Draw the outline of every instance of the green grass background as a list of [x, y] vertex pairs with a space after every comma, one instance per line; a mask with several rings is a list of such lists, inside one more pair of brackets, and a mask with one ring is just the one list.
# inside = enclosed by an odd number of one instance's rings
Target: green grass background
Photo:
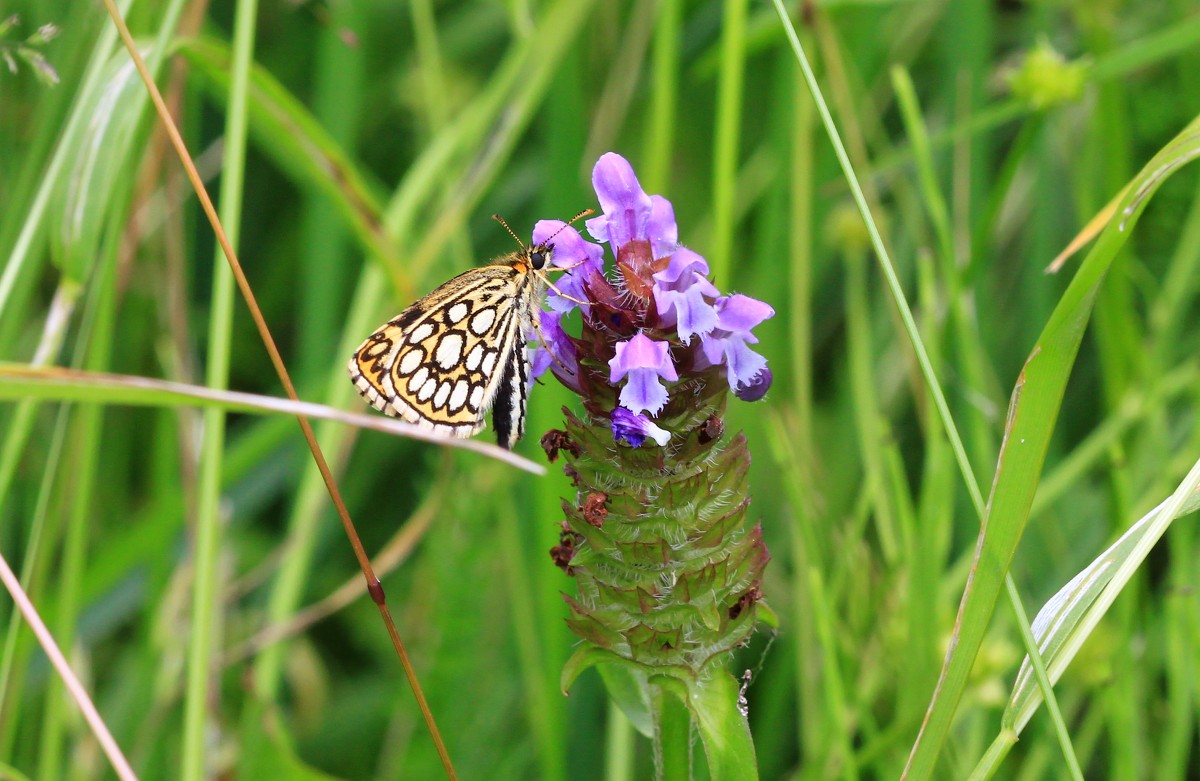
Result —
[[[588, 174], [599, 153], [620, 151], [648, 189], [673, 201], [683, 242], [710, 259], [718, 286], [768, 300], [778, 314], [758, 331], [776, 381], [765, 402], [731, 404], [727, 426], [749, 435], [754, 506], [773, 557], [764, 591], [782, 626], [760, 634], [731, 667], [756, 673], [747, 695], [762, 778], [899, 778], [933, 692], [975, 550], [980, 521], [775, 8], [765, 2], [416, 2], [122, 4], [206, 178], [302, 398], [360, 410], [343, 370], [350, 350], [378, 324], [448, 277], [514, 247], [487, 215], [500, 212], [520, 232], [595, 205]], [[97, 404], [59, 403], [65, 392], [1, 378], [0, 544], [142, 777], [439, 778], [443, 772], [331, 506], [292, 419], [186, 408], [161, 397], [135, 407], [104, 385], [88, 389]], [[812, 17], [787, 4], [854, 164], [984, 497], [992, 484], [1013, 385], [1081, 265], [1079, 255], [1053, 276], [1043, 270], [1094, 215], [1200, 112], [1200, 17], [1189, 0], [863, 2], [821, 2]], [[0, 358], [283, 395], [212, 237], [103, 9], [89, 0], [25, 1], [3, 4], [25, 34], [50, 21], [64, 32], [43, 50], [62, 82], [46, 88], [24, 67], [0, 75]], [[594, 672], [561, 696], [557, 678], [575, 643], [559, 593], [574, 587], [548, 557], [570, 486], [554, 465], [540, 478], [483, 457], [326, 422], [316, 427], [368, 550], [394, 549], [401, 561], [379, 569], [392, 608], [461, 778], [652, 778], [650, 747], [610, 705]], [[1197, 304], [1200, 221], [1196, 171], [1184, 168], [1157, 193], [1100, 284], [1079, 353], [1053, 365], [1069, 375], [1061, 411], [1038, 407], [1049, 444], [1044, 473], [1022, 477], [1033, 503], [1028, 517], [989, 518], [1020, 540], [1010, 573], [1030, 614], [1176, 485], [1196, 457]], [[1067, 671], [1056, 692], [1070, 744], [1088, 778], [1190, 779], [1197, 765], [1197, 546], [1187, 518], [1170, 530]], [[15, 778], [108, 778], [112, 774], [31, 636], [0, 600], [0, 770]], [[981, 643], [932, 777], [965, 778], [994, 739], [1024, 646], [1011, 609], [986, 605], [967, 616]], [[1080, 91], [1042, 108], [1011, 94], [1007, 78], [1042, 41], [1079, 65]], [[1003, 779], [1066, 778], [1063, 743], [1040, 711], [995, 773]], [[543, 463], [537, 440], [572, 399], [550, 382], [534, 390], [524, 455]], [[345, 586], [357, 599], [270, 645], [245, 645]]]

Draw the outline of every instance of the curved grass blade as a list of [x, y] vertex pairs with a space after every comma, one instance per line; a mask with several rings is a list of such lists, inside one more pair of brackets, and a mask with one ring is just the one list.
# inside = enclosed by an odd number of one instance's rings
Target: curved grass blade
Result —
[[325, 405], [234, 391], [216, 390], [204, 387], [142, 377], [80, 371], [60, 368], [44, 368], [0, 362], [0, 400], [39, 399], [44, 400], [160, 407], [195, 406], [220, 408], [230, 412], [262, 414], [304, 415], [311, 418], [336, 421], [355, 426], [476, 452], [538, 475], [545, 474], [545, 468], [527, 459], [484, 441], [445, 438], [398, 420], [381, 416], [346, 412]]
[[[1052, 683], [1058, 680], [1157, 542], [1176, 519], [1200, 508], [1200, 462], [1197, 462], [1173, 495], [1148, 512], [1107, 549], [1074, 577], [1048, 601], [1038, 613], [1032, 625]], [[996, 740], [1010, 739], [1015, 741], [1041, 703], [1041, 693], [1032, 683], [1030, 664], [1026, 657], [1019, 671], [1007, 706], [1001, 720], [1002, 733]]]

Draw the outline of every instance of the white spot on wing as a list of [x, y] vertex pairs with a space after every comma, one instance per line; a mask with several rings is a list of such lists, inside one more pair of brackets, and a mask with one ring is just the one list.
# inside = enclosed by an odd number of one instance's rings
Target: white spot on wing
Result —
[[469, 389], [468, 383], [464, 380], [460, 379], [455, 385], [449, 399], [449, 412], [457, 412], [466, 402]]
[[484, 352], [484, 348], [481, 343], [477, 343], [468, 354], [465, 364], [468, 371], [475, 371], [479, 368]]
[[481, 405], [483, 390], [483, 386], [477, 385], [471, 389], [469, 405], [472, 410], [478, 412]]
[[434, 396], [433, 405], [435, 409], [443, 407], [450, 394], [451, 386], [448, 381], [443, 381], [439, 386]]
[[427, 368], [422, 365], [409, 380], [407, 385], [407, 389], [410, 394], [416, 393], [428, 379], [429, 373]]
[[434, 333], [434, 328], [430, 323], [426, 322], [420, 325], [410, 333], [407, 339], [408, 343], [413, 344], [423, 341]]
[[482, 335], [487, 332], [494, 322], [496, 315], [495, 309], [491, 308], [487, 308], [476, 313], [470, 320], [470, 330], [477, 335]]
[[461, 302], [451, 307], [448, 311], [447, 314], [448, 319], [451, 324], [455, 324], [462, 320], [468, 313], [468, 306], [464, 303]]
[[431, 377], [421, 387], [417, 394], [417, 399], [422, 402], [427, 401], [433, 394], [437, 386], [437, 381]]
[[401, 359], [398, 366], [399, 373], [403, 376], [411, 375], [421, 364], [425, 359], [424, 351], [419, 348], [415, 347], [408, 350]]
[[439, 366], [444, 370], [448, 370], [458, 364], [461, 358], [463, 345], [463, 336], [458, 333], [448, 333], [440, 340], [436, 349], [435, 358]]
[[489, 351], [485, 356], [482, 363], [482, 371], [484, 375], [491, 375], [495, 369], [498, 353], [495, 351]]

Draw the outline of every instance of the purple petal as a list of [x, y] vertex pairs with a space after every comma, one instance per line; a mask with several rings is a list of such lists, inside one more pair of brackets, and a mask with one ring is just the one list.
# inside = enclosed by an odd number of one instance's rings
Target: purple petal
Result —
[[576, 375], [578, 367], [575, 345], [565, 333], [561, 327], [561, 314], [557, 312], [543, 312], [540, 317], [540, 332], [549, 353], [568, 371]]
[[[647, 237], [652, 244], [652, 255], [655, 260], [672, 255], [678, 247], [678, 228], [676, 223], [672, 204], [662, 196], [654, 195], [650, 197], [651, 204], [646, 226]], [[707, 265], [703, 274], [708, 275]]]
[[596, 240], [610, 243], [615, 253], [633, 238], [646, 238], [646, 227], [652, 206], [651, 200], [641, 187], [630, 164], [621, 156], [610, 152], [601, 156], [593, 170], [593, 183], [603, 214], [587, 221], [587, 229]]
[[720, 328], [735, 333], [740, 333], [748, 337], [750, 330], [775, 314], [774, 309], [764, 302], [741, 294], [736, 294], [720, 299], [716, 302]]
[[615, 356], [609, 361], [610, 369], [610, 382], [617, 382], [633, 371], [643, 369], [650, 370], [655, 375], [674, 382], [678, 377], [669, 353], [669, 347], [666, 342], [652, 340], [640, 331], [629, 340], [615, 344]]
[[717, 298], [720, 291], [706, 278], [709, 268], [703, 257], [686, 248], [679, 248], [671, 256], [666, 268], [654, 274], [652, 290], [660, 320], [660, 327], [676, 327], [680, 337], [686, 344], [694, 334], [710, 332], [718, 323], [717, 309], [706, 298]]
[[709, 267], [705, 259], [697, 253], [687, 248], [679, 248], [671, 255], [666, 268], [653, 274], [654, 280], [666, 286], [673, 286], [683, 278], [690, 284], [690, 277], [685, 278], [686, 272], [694, 272], [705, 278], [709, 273]]
[[600, 157], [593, 171], [593, 183], [603, 214], [587, 221], [586, 226], [592, 237], [601, 242], [609, 242], [615, 255], [629, 242], [637, 239], [649, 241], [653, 260], [670, 256], [678, 246], [678, 231], [672, 204], [660, 195], [650, 196], [645, 193], [628, 161], [614, 153], [606, 153]]
[[642, 431], [637, 422], [642, 416], [635, 415], [624, 408], [618, 406], [612, 410], [610, 426], [613, 434], [614, 441], [623, 442], [635, 448], [640, 447], [647, 437]]
[[[701, 334], [701, 350], [696, 362], [698, 369], [724, 364], [729, 385], [736, 393], [745, 386], [748, 394], [759, 373], [766, 370], [766, 359], [748, 347], [747, 342], [757, 341], [748, 333], [731, 333], [721, 328], [717, 328], [706, 334]], [[770, 383], [770, 377], [757, 381]]]
[[542, 343], [538, 345], [531, 355], [531, 383], [550, 369], [563, 385], [578, 393], [582, 392], [575, 344], [562, 330], [560, 321], [561, 315], [556, 312], [542, 312], [540, 318], [540, 335]]
[[749, 386], [755, 377], [766, 368], [767, 361], [764, 357], [750, 349], [742, 340], [731, 339], [726, 342], [725, 352], [729, 386], [736, 391], [742, 386]]
[[715, 330], [709, 333], [701, 335], [701, 354], [697, 357], [704, 360], [698, 360], [698, 368], [702, 369], [707, 367], [719, 365], [724, 362], [725, 347], [729, 337], [729, 333]]
[[610, 382], [616, 382], [625, 379], [619, 398], [621, 405], [635, 413], [648, 410], [653, 414], [657, 414], [667, 402], [669, 394], [658, 378], [674, 381], [679, 379], [669, 354], [669, 347], [666, 342], [652, 340], [640, 332], [630, 339], [615, 345], [615, 355], [610, 361]]
[[619, 401], [622, 406], [634, 412], [650, 411], [652, 415], [656, 415], [665, 405], [668, 399], [668, 392], [659, 380], [657, 373], [651, 369], [634, 369], [629, 372], [624, 385], [619, 396]]
[[534, 244], [550, 242], [554, 249], [553, 265], [560, 268], [570, 268], [582, 266], [593, 267], [598, 270], [602, 267], [603, 247], [585, 240], [577, 229], [560, 220], [540, 220], [535, 225], [532, 236]]
[[708, 333], [717, 325], [718, 317], [715, 308], [704, 297], [706, 291], [704, 286], [696, 284], [683, 291], [661, 290], [655, 285], [653, 292], [660, 318], [659, 327], [669, 328], [674, 326], [680, 338], [685, 344], [690, 342], [693, 335]]
[[622, 407], [618, 406], [611, 411], [611, 427], [615, 442], [625, 442], [633, 447], [640, 447], [647, 438], [651, 438], [660, 446], [665, 446], [670, 438], [670, 433], [654, 424], [651, 420], [642, 415], [637, 415]]
[[590, 269], [582, 268], [567, 272], [554, 281], [554, 288], [548, 289], [546, 301], [551, 310], [564, 314], [579, 306], [579, 301], [590, 301], [589, 280], [599, 275]]
[[649, 196], [644, 192], [629, 162], [619, 154], [608, 152], [601, 156], [594, 167], [592, 179], [602, 210], [606, 214], [610, 214], [628, 209], [649, 212], [651, 204]]
[[546, 345], [538, 344], [531, 348], [532, 352], [530, 359], [530, 365], [531, 369], [529, 379], [529, 388], [531, 388], [536, 380], [543, 375], [548, 368], [553, 364], [553, 358], [545, 346]]

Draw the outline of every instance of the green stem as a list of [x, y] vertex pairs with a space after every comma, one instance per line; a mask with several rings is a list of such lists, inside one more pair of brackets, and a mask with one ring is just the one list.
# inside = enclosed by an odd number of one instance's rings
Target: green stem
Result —
[[614, 701], [610, 700], [607, 706], [607, 715], [605, 729], [605, 781], [621, 781], [633, 777], [635, 738], [635, 731], [632, 723], [625, 715]]
[[[217, 407], [205, 410], [198, 489], [198, 507], [194, 548], [192, 610], [185, 697], [182, 774], [185, 781], [200, 781], [208, 776], [206, 760], [212, 753], [206, 750], [207, 711], [213, 688], [210, 681], [215, 669], [219, 637], [216, 602], [221, 591], [217, 569], [221, 538], [220, 497], [226, 415]], [[244, 0], [238, 4], [235, 21], [232, 69], [219, 202], [222, 222], [232, 247], [238, 247], [247, 131], [247, 103], [257, 8], [257, 0]], [[209, 329], [209, 350], [206, 385], [224, 390], [228, 384], [234, 303], [234, 280], [228, 263], [219, 248], [214, 256], [214, 283]]]
[[691, 717], [689, 711], [666, 686], [651, 684], [651, 704], [654, 727], [653, 746], [657, 781], [691, 781], [692, 777], [690, 740], [691, 732]]
[[736, 212], [738, 158], [742, 112], [743, 75], [745, 62], [745, 27], [748, 0], [728, 0], [724, 5], [717, 104], [716, 131], [714, 143], [713, 188], [713, 239], [709, 256], [714, 277], [720, 285], [728, 286], [730, 282], [731, 259]]
[[652, 81], [650, 107], [650, 120], [645, 145], [645, 167], [644, 184], [648, 192], [662, 192], [666, 190], [670, 177], [676, 111], [678, 97], [679, 48], [681, 33], [681, 0], [662, 0], [655, 29], [652, 59]]

